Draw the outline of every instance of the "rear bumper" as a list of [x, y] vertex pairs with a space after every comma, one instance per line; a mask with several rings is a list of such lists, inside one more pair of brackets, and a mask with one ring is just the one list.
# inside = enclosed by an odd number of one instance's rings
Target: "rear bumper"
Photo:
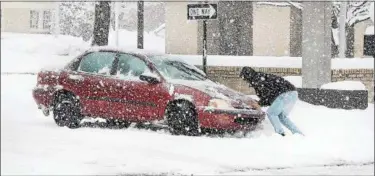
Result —
[[209, 109], [205, 107], [198, 108], [199, 119], [201, 127], [208, 128], [220, 129], [229, 130], [243, 130], [250, 129], [257, 125], [263, 121], [265, 117], [265, 113], [261, 111], [256, 110], [240, 109]]
[[44, 115], [48, 116], [49, 114], [49, 110], [52, 103], [53, 99], [54, 90], [52, 89], [36, 87], [36, 88], [33, 89], [32, 93], [34, 100], [36, 103], [38, 107], [38, 109], [40, 109], [42, 110]]

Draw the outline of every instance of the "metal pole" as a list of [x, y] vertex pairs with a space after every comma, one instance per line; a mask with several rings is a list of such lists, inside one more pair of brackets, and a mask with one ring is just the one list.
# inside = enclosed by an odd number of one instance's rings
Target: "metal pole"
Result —
[[55, 18], [54, 26], [55, 30], [54, 28], [55, 37], [59, 37], [58, 36], [60, 33], [60, 25], [59, 27], [60, 19], [59, 15], [60, 13], [60, 2], [54, 2], [56, 3], [55, 6], [55, 16], [54, 20]]
[[308, 1], [304, 1], [303, 4], [304, 7], [302, 11], [302, 70], [302, 88], [320, 88], [324, 84], [331, 82], [331, 40], [332, 35], [331, 31], [332, 9], [332, 2], [319, 1], [319, 2]]
[[138, 8], [137, 12], [138, 16], [138, 33], [137, 44], [137, 48], [142, 49], [143, 49], [144, 45], [143, 46], [144, 42], [144, 36], [143, 38], [144, 29], [144, 2], [141, 0], [139, 1], [138, 2]]
[[207, 24], [206, 20], [203, 20], [203, 70], [207, 75], [207, 40], [206, 42], [207, 38]]
[[114, 3], [115, 9], [115, 24], [116, 40], [116, 46], [119, 47], [119, 5], [120, 7], [119, 2], [115, 1]]
[[340, 5], [340, 10], [339, 33], [339, 57], [341, 58], [345, 58], [346, 42], [346, 33], [345, 29], [346, 25], [346, 20], [347, 6], [347, 2], [343, 1], [342, 1]]

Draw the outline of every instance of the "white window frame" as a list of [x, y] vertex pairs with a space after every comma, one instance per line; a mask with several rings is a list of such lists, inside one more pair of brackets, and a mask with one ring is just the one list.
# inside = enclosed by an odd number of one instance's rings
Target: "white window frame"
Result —
[[52, 16], [52, 12], [49, 10], [44, 10], [43, 13], [43, 17], [42, 24], [43, 22], [42, 26], [44, 30], [50, 30], [51, 28]]
[[[29, 26], [30, 32], [41, 33], [50, 33], [52, 30], [52, 20], [53, 16], [52, 11], [51, 9], [41, 8], [43, 9], [30, 9], [30, 23]], [[32, 16], [31, 14], [34, 12], [38, 14], [37, 17], [38, 17], [36, 20], [35, 16]], [[34, 23], [37, 22], [37, 26], [31, 24], [34, 19]], [[50, 12], [49, 13], [48, 16], [46, 15], [46, 11]]]
[[[34, 30], [39, 28], [40, 12], [37, 10], [30, 10], [30, 19], [29, 23], [30, 21], [29, 25], [30, 29]], [[36, 13], [36, 16], [33, 16], [33, 11], [35, 15]]]

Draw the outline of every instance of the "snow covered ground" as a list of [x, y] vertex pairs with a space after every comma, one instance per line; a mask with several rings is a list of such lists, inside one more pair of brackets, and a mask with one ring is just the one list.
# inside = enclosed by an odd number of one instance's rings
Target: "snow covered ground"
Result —
[[[335, 110], [299, 102], [291, 115], [291, 119], [305, 132], [305, 137], [290, 135], [283, 137], [274, 134], [271, 126], [266, 119], [263, 129], [241, 138], [230, 136], [222, 138], [209, 136], [197, 137], [174, 136], [162, 130], [158, 132], [132, 128], [123, 130], [92, 128], [82, 128], [74, 130], [58, 127], [54, 123], [51, 117], [44, 117], [35, 104], [32, 98], [31, 91], [36, 82], [36, 77], [32, 75], [1, 75], [1, 82], [1, 174], [62, 174], [129, 174], [133, 173], [158, 174], [166, 173], [173, 174], [221, 174], [225, 175], [244, 174], [372, 174], [374, 167], [374, 109], [372, 103], [367, 110]], [[333, 166], [342, 164], [350, 166], [334, 167], [322, 167], [326, 165]]]
[[[74, 174], [101, 174], [189, 174], [254, 175], [289, 174], [296, 175], [300, 174], [367, 175], [372, 175], [374, 167], [374, 105], [370, 104], [367, 110], [344, 110], [330, 109], [319, 106], [315, 106], [299, 101], [291, 114], [291, 119], [302, 129], [306, 136], [293, 136], [289, 132], [285, 138], [275, 134], [268, 120], [264, 122], [262, 129], [242, 137], [238, 135], [222, 137], [212, 136], [193, 137], [181, 136], [174, 136], [163, 130], [155, 131], [132, 128], [120, 130], [95, 128], [88, 127], [73, 130], [56, 126], [51, 117], [44, 117], [37, 107], [33, 100], [31, 92], [36, 83], [36, 76], [16, 73], [35, 72], [44, 66], [59, 65], [70, 60], [72, 56], [59, 56], [58, 53], [74, 53], [76, 48], [81, 47], [80, 40], [66, 36], [67, 45], [62, 45], [61, 41], [51, 38], [38, 36], [13, 34], [2, 34], [1, 47], [2, 60], [1, 91], [1, 174], [8, 175], [13, 174], [26, 175], [57, 174], [61, 175]], [[8, 72], [17, 74], [2, 74]]]

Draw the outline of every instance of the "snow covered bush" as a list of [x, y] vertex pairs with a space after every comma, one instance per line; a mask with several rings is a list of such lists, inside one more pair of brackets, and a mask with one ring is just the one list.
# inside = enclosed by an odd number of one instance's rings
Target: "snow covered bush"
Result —
[[60, 7], [60, 24], [61, 34], [74, 36], [77, 37], [82, 37], [86, 42], [90, 39], [93, 32], [94, 16], [94, 6], [95, 2], [88, 2], [78, 1], [76, 2], [61, 2]]

